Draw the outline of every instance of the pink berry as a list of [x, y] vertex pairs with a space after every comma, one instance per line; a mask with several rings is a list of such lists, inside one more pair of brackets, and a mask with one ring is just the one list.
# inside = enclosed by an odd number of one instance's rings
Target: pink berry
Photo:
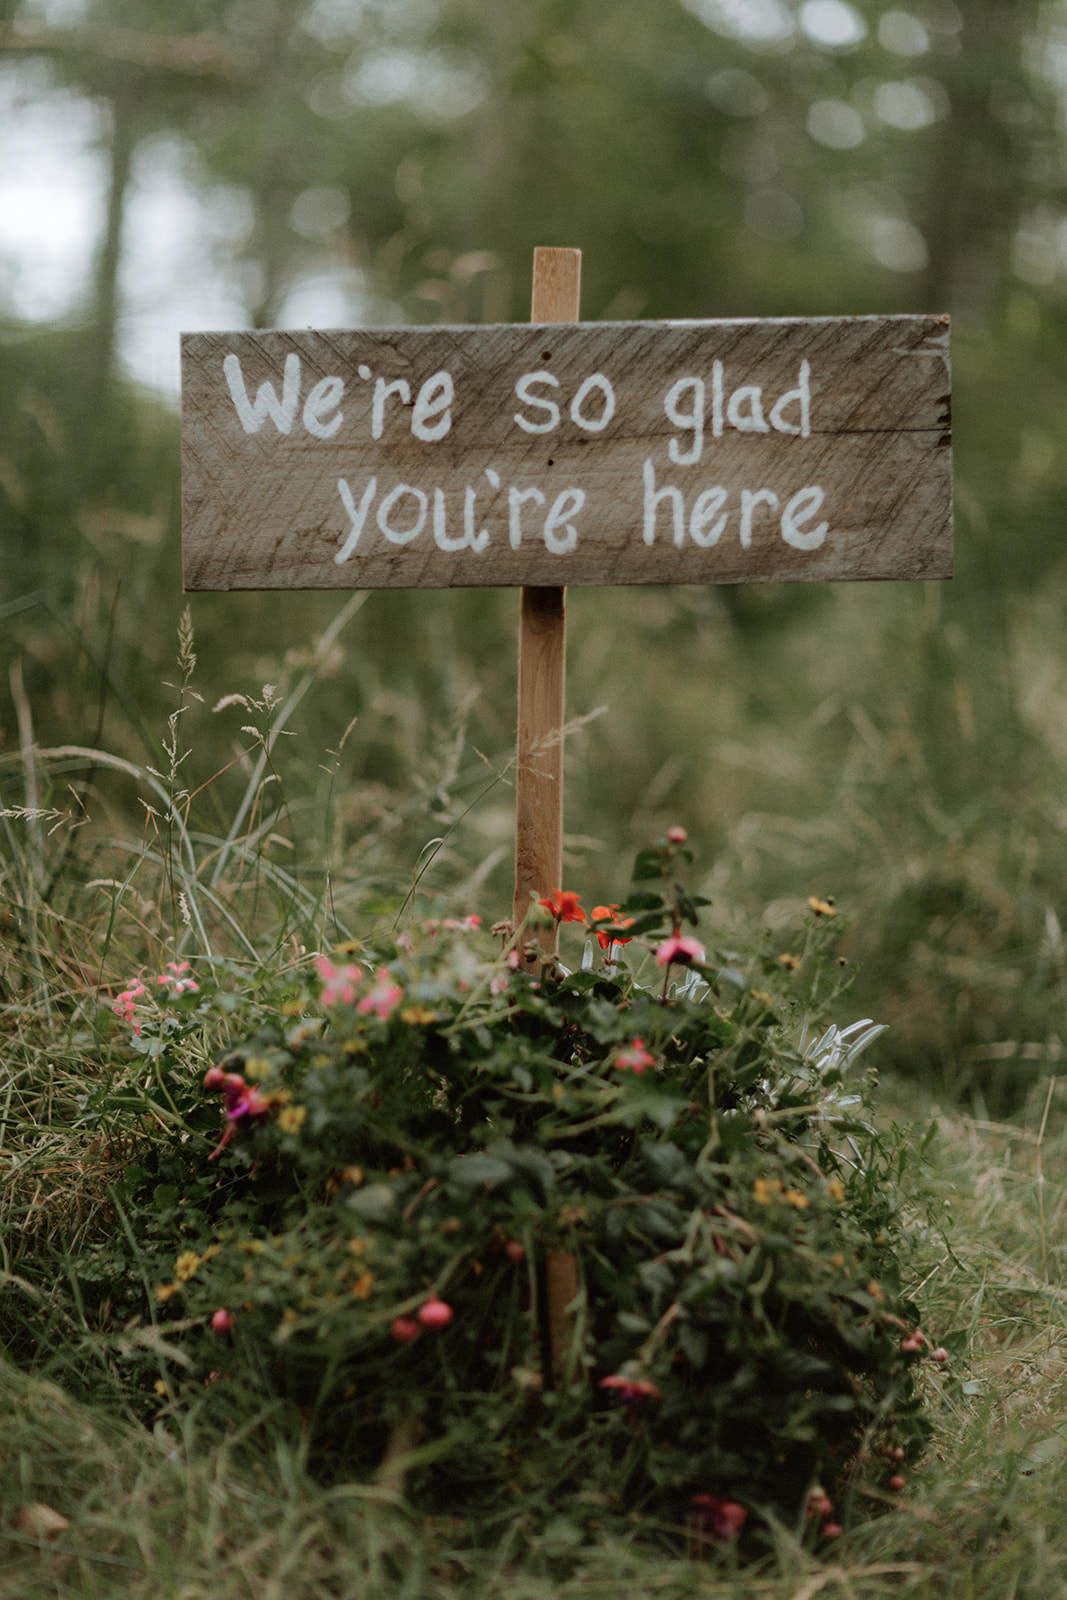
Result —
[[217, 1066], [212, 1066], [206, 1072], [204, 1078], [204, 1087], [210, 1090], [221, 1088], [226, 1076], [221, 1067]]
[[931, 1359], [935, 1362], [940, 1363], [948, 1362], [949, 1356], [948, 1350], [943, 1347], [937, 1347], [930, 1352]]
[[404, 1344], [410, 1343], [418, 1337], [421, 1330], [417, 1322], [411, 1318], [402, 1316], [395, 1319], [390, 1326], [390, 1335], [397, 1343]]
[[418, 1320], [424, 1328], [439, 1329], [446, 1327], [453, 1320], [453, 1311], [451, 1306], [434, 1295], [424, 1303], [417, 1313]]
[[512, 1263], [517, 1264], [523, 1260], [526, 1252], [524, 1246], [518, 1241], [514, 1239], [509, 1239], [505, 1247], [506, 1252]]
[[888, 1484], [889, 1489], [894, 1492], [899, 1492], [905, 1488], [906, 1480], [903, 1475], [897, 1473], [890, 1477]]
[[825, 1521], [820, 1531], [823, 1538], [828, 1539], [835, 1539], [841, 1536], [843, 1529], [842, 1525], [835, 1521]]
[[219, 1308], [212, 1315], [210, 1324], [214, 1332], [221, 1334], [229, 1334], [234, 1327], [235, 1319], [232, 1313], [228, 1309]]
[[686, 843], [688, 838], [687, 830], [683, 826], [674, 825], [668, 831], [667, 836], [668, 842], [674, 845], [682, 845]]

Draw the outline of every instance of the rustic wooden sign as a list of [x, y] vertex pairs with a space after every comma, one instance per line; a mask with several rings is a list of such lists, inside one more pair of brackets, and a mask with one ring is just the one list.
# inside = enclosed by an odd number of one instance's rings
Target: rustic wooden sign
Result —
[[940, 316], [871, 317], [190, 334], [182, 336], [183, 553], [186, 590], [717, 583], [942, 578], [952, 575], [949, 324]]

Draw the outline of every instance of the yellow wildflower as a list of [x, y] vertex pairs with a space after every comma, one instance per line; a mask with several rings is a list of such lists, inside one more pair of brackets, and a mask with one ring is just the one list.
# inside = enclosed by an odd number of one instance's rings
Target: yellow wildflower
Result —
[[778, 963], [789, 971], [794, 971], [798, 970], [801, 964], [800, 958], [793, 954], [788, 952], [784, 952], [777, 957]]
[[840, 1200], [844, 1198], [845, 1192], [845, 1188], [841, 1179], [835, 1176], [828, 1181], [827, 1188], [827, 1193], [835, 1200]]
[[278, 1118], [278, 1124], [283, 1133], [296, 1133], [303, 1124], [307, 1116], [307, 1111], [304, 1106], [294, 1105], [286, 1105], [280, 1112]]
[[772, 1196], [782, 1191], [781, 1179], [773, 1178], [756, 1177], [753, 1186], [753, 1197], [759, 1204], [766, 1204], [770, 1202]]
[[192, 1251], [185, 1251], [178, 1256], [175, 1263], [175, 1275], [182, 1283], [190, 1280], [201, 1264], [202, 1257]]
[[836, 912], [832, 896], [822, 899], [811, 895], [807, 901], [808, 907], [818, 916], [834, 917]]
[[872, 1279], [867, 1286], [867, 1292], [870, 1297], [879, 1302], [883, 1300], [884, 1296], [880, 1285], [878, 1281]]
[[418, 1025], [434, 1023], [437, 1015], [432, 1009], [422, 1005], [412, 1005], [401, 1010], [399, 1014], [401, 1022], [410, 1025]]
[[169, 1398], [171, 1391], [169, 1385], [161, 1378], [154, 1381], [153, 1387], [156, 1394], [163, 1398]]
[[370, 1270], [366, 1270], [357, 1277], [352, 1286], [351, 1292], [353, 1297], [362, 1300], [368, 1299], [373, 1292], [375, 1284], [374, 1274]]
[[246, 1079], [259, 1079], [271, 1075], [274, 1070], [273, 1063], [265, 1057], [258, 1057], [254, 1056], [245, 1059], [243, 1066], [243, 1074]]
[[170, 1283], [162, 1284], [157, 1287], [155, 1293], [155, 1297], [157, 1301], [164, 1303], [170, 1299], [173, 1295], [180, 1292], [180, 1285], [174, 1281]]
[[365, 1238], [358, 1236], [354, 1236], [349, 1240], [348, 1247], [349, 1251], [354, 1255], [359, 1255], [365, 1252], [368, 1247], [368, 1242]]
[[794, 1188], [790, 1188], [785, 1191], [784, 1199], [792, 1206], [797, 1209], [804, 1209], [808, 1207], [810, 1202], [807, 1196], [803, 1192]]
[[361, 1167], [352, 1165], [343, 1169], [341, 1176], [343, 1181], [353, 1186], [359, 1186], [364, 1181], [364, 1173]]

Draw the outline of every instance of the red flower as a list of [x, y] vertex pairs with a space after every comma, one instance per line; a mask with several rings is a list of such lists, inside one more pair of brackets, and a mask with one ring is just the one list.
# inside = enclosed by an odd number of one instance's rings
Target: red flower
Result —
[[624, 1401], [631, 1405], [637, 1405], [650, 1398], [662, 1399], [661, 1392], [656, 1385], [649, 1380], [629, 1377], [618, 1373], [607, 1376], [599, 1381], [599, 1388], [616, 1390]]
[[585, 923], [585, 914], [580, 905], [580, 896], [576, 893], [553, 888], [548, 896], [540, 899], [537, 903], [549, 911], [557, 923], [566, 922]]
[[691, 1495], [690, 1504], [695, 1517], [703, 1531], [724, 1542], [731, 1542], [738, 1537], [747, 1519], [747, 1509], [739, 1503], [726, 1498], [701, 1492]]
[[[613, 944], [624, 944], [630, 942], [630, 938], [616, 933], [611, 933], [599, 929], [595, 929], [596, 936], [601, 948], [606, 950]], [[594, 923], [600, 921], [613, 921], [617, 919], [620, 908], [617, 904], [607, 906], [597, 906], [592, 909], [591, 918]], [[634, 918], [627, 918], [618, 926], [627, 927], [632, 924]]]
[[657, 965], [668, 966], [674, 964], [688, 964], [692, 962], [704, 963], [706, 957], [704, 947], [694, 937], [685, 937], [674, 934], [658, 947], [656, 953]]

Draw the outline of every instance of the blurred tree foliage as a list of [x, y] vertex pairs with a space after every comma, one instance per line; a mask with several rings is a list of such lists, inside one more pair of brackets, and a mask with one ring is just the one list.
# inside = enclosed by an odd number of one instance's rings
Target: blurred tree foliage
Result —
[[[538, 0], [520, 6], [456, 0], [2, 0], [0, 42], [8, 64], [35, 61], [107, 111], [108, 183], [87, 304], [71, 329], [8, 326], [0, 361], [0, 614], [43, 738], [97, 737], [157, 741], [177, 609], [177, 426], [167, 407], [130, 390], [115, 359], [123, 228], [138, 151], [162, 133], [181, 142], [190, 178], [239, 218], [225, 247], [252, 326], [283, 323], [293, 289], [328, 263], [360, 284], [353, 317], [422, 322], [524, 319], [532, 247], [554, 242], [584, 249], [584, 315], [592, 319], [950, 310], [955, 319], [958, 579], [939, 590], [842, 586], [578, 593], [571, 595], [573, 710], [612, 706], [575, 744], [568, 793], [575, 861], [602, 872], [578, 835], [602, 840], [608, 857], [664, 816], [682, 815], [725, 849], [719, 900], [832, 886], [863, 903], [871, 926], [854, 940], [868, 964], [872, 1009], [888, 994], [907, 1058], [910, 1015], [942, 1010], [922, 1049], [962, 1056], [1014, 1028], [1062, 1030], [1062, 974], [1037, 954], [1067, 873], [1056, 787], [1066, 754], [1056, 724], [1064, 680], [1053, 603], [1067, 580], [1062, 548], [1067, 221], [1063, 130], [1067, 13], [1063, 0]], [[507, 751], [513, 700], [513, 597], [475, 593], [374, 596], [329, 689], [333, 710], [307, 713], [309, 749], [332, 748], [353, 712], [362, 719], [344, 754], [352, 829], [392, 783], [423, 785], [427, 807], [405, 849], [460, 814], [487, 776], [480, 760], [428, 759], [480, 686], [473, 731], [493, 761]], [[323, 596], [202, 596], [195, 607], [202, 675], [215, 693], [275, 673], [279, 646], [297, 673], [307, 641], [337, 609]], [[469, 827], [469, 859], [497, 848], [507, 877], [507, 794], [497, 789]], [[1021, 964], [1034, 980], [1025, 1021], [1005, 1001]]]

